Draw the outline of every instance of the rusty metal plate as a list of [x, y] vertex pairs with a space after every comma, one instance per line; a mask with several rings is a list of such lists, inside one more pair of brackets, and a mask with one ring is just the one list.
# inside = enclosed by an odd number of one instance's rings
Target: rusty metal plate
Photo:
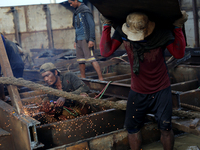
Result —
[[125, 111], [111, 109], [103, 111], [96, 113], [69, 120], [57, 122], [55, 123], [42, 125], [37, 127], [38, 139], [41, 142], [45, 145], [44, 149], [66, 144], [93, 137], [111, 132], [116, 130], [123, 129], [124, 122], [125, 118]]

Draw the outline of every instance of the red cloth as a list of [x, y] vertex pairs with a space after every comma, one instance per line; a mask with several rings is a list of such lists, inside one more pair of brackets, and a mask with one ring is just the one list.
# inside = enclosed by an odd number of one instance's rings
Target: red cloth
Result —
[[[136, 92], [144, 94], [151, 94], [157, 92], [170, 86], [170, 80], [168, 74], [167, 67], [165, 61], [164, 55], [164, 51], [161, 47], [154, 49], [150, 50], [150, 52], [144, 53], [144, 59], [142, 63], [140, 60], [140, 66], [139, 75], [135, 75], [133, 72], [132, 68], [133, 64], [133, 53], [130, 47], [130, 42], [124, 41], [124, 45], [126, 49], [129, 59], [132, 73], [131, 80], [131, 89]], [[109, 26], [104, 26], [104, 28], [101, 39], [100, 46], [101, 55], [105, 57], [109, 56], [116, 51], [118, 47], [123, 43], [119, 41], [110, 37], [111, 27]], [[168, 45], [167, 48], [172, 55], [176, 58], [182, 58], [184, 55], [185, 49], [185, 45], [186, 45], [184, 36], [181, 28], [177, 28], [175, 29], [174, 30], [175, 38], [174, 42]]]

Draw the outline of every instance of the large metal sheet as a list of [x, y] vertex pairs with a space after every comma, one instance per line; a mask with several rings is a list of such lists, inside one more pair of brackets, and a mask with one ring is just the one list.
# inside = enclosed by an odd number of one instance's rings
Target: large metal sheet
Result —
[[163, 25], [170, 23], [172, 23], [181, 16], [181, 14], [178, 0], [122, 0], [89, 0], [103, 15], [117, 23], [121, 24], [125, 22], [126, 20], [126, 16], [130, 13], [138, 11], [146, 13], [149, 16], [151, 20], [156, 21], [160, 23], [162, 22]]

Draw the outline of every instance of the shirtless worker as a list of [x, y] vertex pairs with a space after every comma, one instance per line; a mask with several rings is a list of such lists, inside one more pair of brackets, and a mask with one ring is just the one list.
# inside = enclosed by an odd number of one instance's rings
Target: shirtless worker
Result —
[[107, 57], [116, 51], [119, 46], [123, 43], [127, 52], [131, 69], [131, 88], [127, 103], [125, 124], [128, 134], [129, 143], [132, 150], [139, 150], [142, 142], [140, 129], [142, 128], [146, 114], [150, 113], [154, 114], [159, 128], [161, 132], [161, 142], [163, 145], [164, 150], [172, 150], [174, 145], [174, 136], [171, 123], [172, 109], [172, 104], [170, 80], [167, 67], [165, 62], [164, 51], [166, 47], [174, 57], [178, 59], [182, 58], [184, 55], [186, 43], [181, 27], [187, 19], [188, 16], [185, 11], [182, 11], [182, 17], [174, 22], [174, 27], [173, 32], [170, 30], [158, 28], [154, 22], [150, 20], [146, 14], [138, 12], [131, 13], [126, 17], [126, 21], [123, 26], [116, 29], [112, 37], [110, 37], [112, 22], [104, 17], [103, 17], [104, 26], [100, 44], [101, 56]]

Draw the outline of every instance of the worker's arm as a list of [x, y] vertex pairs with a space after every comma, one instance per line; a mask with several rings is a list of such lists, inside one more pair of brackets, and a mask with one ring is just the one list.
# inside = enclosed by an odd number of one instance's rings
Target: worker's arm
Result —
[[78, 94], [77, 95], [81, 93], [88, 93], [89, 91], [90, 90], [88, 86], [84, 84], [85, 85], [82, 85], [77, 89], [74, 91], [70, 93], [74, 94]]
[[63, 97], [59, 97], [56, 102], [56, 105], [54, 106], [58, 107], [62, 107], [63, 106], [65, 102], [65, 98]]
[[[101, 39], [100, 44], [100, 51], [102, 56], [104, 57], [108, 57], [115, 52], [120, 45], [121, 45], [122, 41], [121, 41], [116, 38], [112, 38], [110, 37], [111, 31], [111, 26], [109, 25], [104, 25], [104, 26]], [[115, 31], [114, 35], [118, 34], [116, 32], [118, 31]], [[112, 36], [115, 37], [117, 36]]]
[[167, 48], [172, 55], [177, 59], [179, 59], [183, 57], [184, 57], [185, 52], [185, 48], [186, 44], [184, 36], [182, 30], [182, 28], [175, 28], [174, 30], [175, 38], [174, 42], [168, 45]]
[[87, 93], [88, 93], [90, 89], [89, 88], [83, 81], [74, 74], [72, 73], [70, 73], [70, 81], [72, 84], [72, 85], [75, 90], [72, 92], [70, 93], [74, 94]]
[[95, 23], [92, 15], [88, 13], [86, 13], [86, 17], [89, 27], [90, 32], [88, 33], [90, 34], [89, 37], [89, 41], [94, 42], [95, 40]]
[[174, 42], [167, 46], [167, 48], [172, 55], [176, 58], [179, 59], [183, 57], [185, 53], [185, 47], [186, 45], [185, 38], [182, 31], [183, 24], [187, 21], [188, 17], [187, 13], [185, 12], [187, 11], [181, 11], [182, 15], [182, 17], [176, 20], [173, 24], [175, 27], [174, 31], [173, 31], [175, 35], [175, 39]]

